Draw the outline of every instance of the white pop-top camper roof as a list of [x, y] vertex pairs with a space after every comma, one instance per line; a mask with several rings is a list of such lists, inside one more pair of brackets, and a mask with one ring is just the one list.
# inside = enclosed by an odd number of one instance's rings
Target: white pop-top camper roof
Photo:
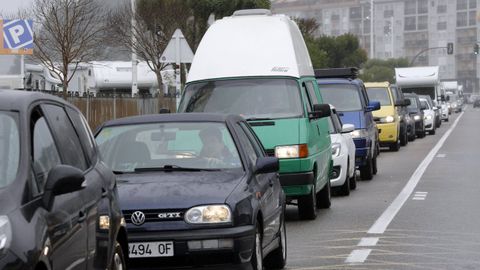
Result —
[[422, 67], [400, 68], [395, 68], [396, 80], [396, 84], [399, 86], [414, 86], [433, 85], [437, 85], [439, 82], [439, 66], [428, 66], [426, 67]]
[[270, 15], [269, 11], [255, 10], [236, 11], [233, 16], [224, 18], [215, 22], [208, 30], [204, 36], [195, 54], [188, 78], [188, 82], [218, 78], [258, 76], [289, 76], [299, 78], [303, 76], [315, 76], [308, 51], [303, 38], [296, 24], [291, 19], [284, 15]]

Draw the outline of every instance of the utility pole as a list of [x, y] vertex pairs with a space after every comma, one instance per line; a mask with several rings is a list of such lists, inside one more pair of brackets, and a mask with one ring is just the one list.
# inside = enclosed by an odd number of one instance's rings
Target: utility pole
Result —
[[394, 18], [393, 16], [389, 19], [391, 19], [391, 47], [392, 53], [391, 57], [394, 58], [395, 58], [395, 51], [394, 46], [395, 42], [394, 41], [395, 37], [394, 26]]
[[136, 29], [136, 22], [135, 17], [136, 11], [135, 0], [131, 0], [132, 16], [131, 22], [132, 26], [131, 32], [132, 38], [132, 91], [131, 93], [132, 97], [136, 96], [138, 93], [138, 87], [137, 83], [138, 79], [137, 64], [138, 64], [137, 59], [137, 55], [135, 51], [136, 35], [135, 33]]
[[370, 0], [370, 55], [371, 53], [370, 57], [371, 59], [375, 58], [374, 47], [374, 0]]

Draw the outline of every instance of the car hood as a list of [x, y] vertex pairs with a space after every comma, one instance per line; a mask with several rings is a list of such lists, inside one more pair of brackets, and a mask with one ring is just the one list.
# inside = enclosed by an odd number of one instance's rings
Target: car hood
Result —
[[301, 119], [295, 118], [290, 119], [281, 119], [265, 121], [249, 121], [250, 124], [263, 145], [265, 149], [273, 149], [277, 146], [282, 145], [295, 145], [301, 143], [300, 132], [300, 123]]
[[229, 171], [187, 172], [153, 172], [132, 174], [118, 175], [117, 179], [120, 202], [120, 206], [122, 210], [154, 209], [184, 209], [199, 205], [214, 204], [223, 204], [235, 188], [245, 177], [244, 171], [240, 170], [227, 170]]
[[340, 112], [339, 114], [343, 125], [344, 124], [353, 124], [355, 127], [355, 129], [361, 129], [366, 128], [365, 121], [364, 117], [362, 117], [364, 113], [363, 111], [346, 111], [344, 112]]

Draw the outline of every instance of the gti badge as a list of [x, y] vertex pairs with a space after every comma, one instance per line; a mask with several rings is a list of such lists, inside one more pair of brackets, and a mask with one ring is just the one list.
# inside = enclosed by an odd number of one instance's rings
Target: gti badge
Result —
[[131, 216], [131, 220], [133, 224], [138, 226], [142, 225], [145, 221], [145, 215], [144, 213], [140, 211], [135, 211]]
[[162, 219], [166, 219], [181, 218], [181, 212], [174, 212], [170, 213], [160, 213], [158, 214], [158, 218]]

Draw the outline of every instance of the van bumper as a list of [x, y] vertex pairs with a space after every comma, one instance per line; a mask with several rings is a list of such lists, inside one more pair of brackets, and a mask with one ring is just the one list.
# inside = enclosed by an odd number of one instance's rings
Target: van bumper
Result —
[[387, 123], [383, 124], [377, 124], [377, 126], [379, 130], [379, 141], [381, 146], [387, 146], [391, 144], [392, 143], [396, 143], [399, 136], [398, 131], [398, 124], [396, 123]]
[[370, 154], [371, 142], [369, 139], [365, 138], [355, 138], [354, 141], [356, 147], [355, 158], [355, 163], [356, 167], [362, 166], [366, 165], [367, 160]]
[[286, 199], [309, 194], [314, 183], [314, 177], [313, 172], [304, 172], [300, 173], [292, 173], [280, 174], [280, 182], [287, 197]]

